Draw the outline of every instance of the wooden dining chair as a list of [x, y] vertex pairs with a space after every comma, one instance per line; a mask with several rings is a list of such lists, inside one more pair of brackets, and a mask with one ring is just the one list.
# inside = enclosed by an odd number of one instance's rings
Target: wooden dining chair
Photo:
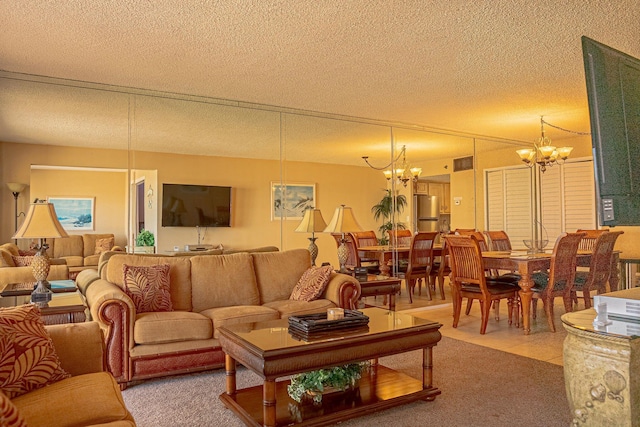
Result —
[[[481, 322], [480, 333], [485, 335], [492, 303], [507, 298], [509, 324], [513, 324], [513, 314], [516, 313], [516, 324], [519, 318], [518, 311], [518, 290], [509, 284], [501, 282], [489, 282], [485, 274], [485, 269], [479, 242], [474, 235], [447, 235], [445, 238], [451, 265], [451, 279], [454, 313], [453, 327], [457, 328], [459, 321], [463, 297], [470, 300], [479, 299], [481, 308]], [[499, 311], [499, 304], [494, 304], [494, 310]], [[496, 313], [496, 318], [500, 317]]]
[[484, 231], [488, 241], [488, 245], [491, 251], [512, 251], [512, 246], [509, 237], [505, 231], [499, 230], [501, 231]]
[[606, 292], [606, 285], [611, 273], [612, 268], [616, 268], [612, 265], [613, 252], [616, 240], [624, 231], [617, 231], [602, 233], [596, 238], [592, 253], [588, 271], [577, 271], [572, 291], [572, 300], [577, 303], [577, 292], [581, 292], [584, 302], [585, 309], [592, 307], [591, 298], [591, 291], [596, 291], [598, 294]]
[[550, 262], [550, 268], [548, 272], [538, 272], [531, 275], [535, 285], [532, 287], [533, 295], [532, 303], [533, 307], [532, 313], [534, 320], [536, 317], [537, 299], [542, 299], [549, 327], [552, 332], [556, 331], [554, 319], [554, 298], [562, 296], [566, 312], [572, 312], [572, 301], [571, 294], [575, 281], [578, 245], [585, 233], [565, 233], [559, 236], [555, 243]]
[[481, 251], [485, 251], [489, 250], [488, 246], [483, 233], [479, 231], [472, 229], [456, 229], [454, 234], [470, 236], [474, 236], [479, 243]]
[[[509, 237], [505, 231], [500, 230], [498, 231], [484, 231], [485, 236], [487, 237], [489, 249], [492, 251], [512, 251], [512, 246]], [[516, 271], [497, 271], [493, 270], [489, 273], [493, 279], [499, 280], [514, 284], [517, 284], [521, 277]]]
[[434, 242], [439, 233], [435, 232], [419, 232], [412, 237], [409, 255], [409, 261], [406, 272], [404, 276], [406, 287], [409, 294], [410, 303], [414, 303], [412, 297], [416, 284], [420, 285], [421, 281], [424, 280], [427, 294], [428, 300], [432, 300], [431, 293], [431, 287], [429, 283], [431, 274], [431, 270], [433, 266], [433, 250]]
[[609, 232], [609, 229], [579, 229], [575, 232], [581, 233], [585, 233], [585, 234], [580, 243], [578, 250], [581, 251], [591, 251], [594, 249], [595, 243], [598, 237], [604, 233]]
[[378, 238], [373, 230], [369, 230], [365, 231], [353, 232], [349, 233], [353, 237], [356, 249], [358, 260], [358, 266], [365, 267], [372, 273], [377, 273], [379, 269], [379, 261], [377, 258], [366, 255], [362, 249], [368, 246], [378, 246], [379, 244]]
[[[433, 266], [430, 275], [430, 280], [433, 285], [434, 291], [435, 294], [435, 284], [437, 279], [441, 299], [445, 301], [445, 296], [444, 287], [445, 277], [447, 277], [451, 274], [450, 263], [450, 258], [448, 254], [447, 244], [445, 239], [442, 239], [442, 247], [440, 252], [440, 256], [434, 256]], [[444, 236], [453, 234], [453, 232], [443, 235]]]
[[408, 247], [411, 245], [411, 241], [413, 236], [412, 230], [404, 229], [399, 229], [397, 230], [387, 230], [390, 245], [400, 246], [404, 246]]

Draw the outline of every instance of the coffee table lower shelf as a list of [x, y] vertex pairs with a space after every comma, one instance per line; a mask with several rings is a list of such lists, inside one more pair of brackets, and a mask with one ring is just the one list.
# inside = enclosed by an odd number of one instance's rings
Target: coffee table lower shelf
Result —
[[[423, 389], [422, 381], [381, 365], [372, 366], [369, 373], [363, 375], [356, 390], [324, 396], [322, 404], [305, 403], [301, 404], [291, 399], [287, 393], [288, 380], [276, 382], [276, 426], [320, 426], [334, 423], [418, 400], [433, 400], [442, 392], [434, 387]], [[263, 426], [263, 385], [237, 390], [236, 395], [220, 394], [221, 401], [249, 426]]]

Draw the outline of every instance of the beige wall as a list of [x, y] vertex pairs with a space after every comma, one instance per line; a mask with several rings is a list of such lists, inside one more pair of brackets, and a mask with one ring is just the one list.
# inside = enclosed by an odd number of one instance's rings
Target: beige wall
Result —
[[117, 171], [109, 170], [105, 171], [95, 170], [91, 171], [81, 170], [58, 170], [33, 168], [31, 172], [30, 181], [30, 189], [31, 201], [35, 198], [44, 199], [51, 197], [69, 197], [94, 198], [94, 231], [80, 231], [66, 230], [70, 234], [99, 233], [113, 233], [115, 237], [115, 244], [124, 247], [126, 240], [127, 218], [126, 211], [126, 170]]

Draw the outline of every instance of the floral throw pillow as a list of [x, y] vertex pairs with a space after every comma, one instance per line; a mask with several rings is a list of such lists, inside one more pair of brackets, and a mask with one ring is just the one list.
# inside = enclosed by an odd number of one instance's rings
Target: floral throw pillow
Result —
[[30, 266], [33, 260], [33, 256], [12, 256], [13, 261], [16, 267], [21, 267]]
[[332, 268], [329, 264], [328, 266], [319, 267], [313, 266], [306, 270], [303, 274], [294, 288], [290, 297], [290, 300], [306, 301], [311, 301], [316, 299], [321, 296], [329, 282], [332, 270]]
[[5, 394], [0, 391], [0, 425], [4, 427], [27, 427], [26, 422], [16, 406], [13, 403]]
[[114, 244], [114, 237], [107, 237], [109, 238], [96, 239], [95, 245], [95, 249], [94, 254], [97, 255], [101, 254], [104, 252], [110, 251], [113, 248]]
[[68, 373], [63, 370], [52, 342], [45, 328], [40, 315], [40, 309], [33, 304], [7, 308], [0, 308], [0, 360], [0, 388], [10, 399], [69, 377]]
[[170, 265], [166, 264], [147, 266], [132, 266], [124, 264], [123, 268], [124, 272], [124, 291], [132, 300], [138, 313], [151, 312], [172, 311], [172, 305], [170, 295]]

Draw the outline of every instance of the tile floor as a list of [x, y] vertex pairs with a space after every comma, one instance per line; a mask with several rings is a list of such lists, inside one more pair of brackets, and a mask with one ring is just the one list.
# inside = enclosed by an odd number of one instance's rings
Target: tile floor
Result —
[[[501, 303], [500, 321], [496, 321], [493, 317], [489, 319], [486, 335], [479, 334], [480, 324], [479, 304], [476, 300], [468, 317], [461, 313], [458, 329], [452, 327], [452, 311], [451, 298], [448, 285], [445, 285], [446, 295], [444, 301], [440, 299], [439, 295], [429, 302], [425, 295], [415, 295], [410, 304], [404, 285], [401, 295], [396, 297], [396, 310], [407, 312], [419, 317], [437, 321], [443, 324], [441, 332], [444, 336], [552, 363], [562, 365], [562, 348], [566, 332], [562, 326], [560, 316], [565, 313], [561, 298], [557, 299], [554, 306], [556, 333], [550, 332], [541, 302], [538, 303], [537, 320], [532, 321], [530, 335], [524, 335], [522, 328], [517, 328], [508, 324], [507, 308], [506, 300]], [[383, 306], [383, 297], [369, 297], [364, 300], [367, 305]], [[578, 310], [583, 308], [581, 303]]]

